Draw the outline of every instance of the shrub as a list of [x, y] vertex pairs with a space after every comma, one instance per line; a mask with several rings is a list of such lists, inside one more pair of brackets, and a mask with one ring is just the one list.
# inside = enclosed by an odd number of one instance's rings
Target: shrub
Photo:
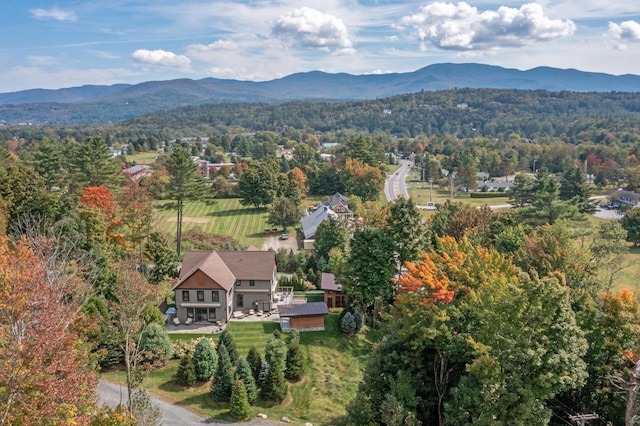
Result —
[[349, 312], [347, 312], [344, 316], [342, 320], [340, 325], [342, 330], [345, 334], [353, 334], [356, 328], [356, 324], [354, 320], [353, 315]]
[[216, 353], [208, 340], [202, 339], [196, 344], [192, 359], [195, 369], [196, 379], [204, 381], [210, 379], [213, 375], [217, 367], [218, 358]]
[[246, 390], [244, 385], [241, 380], [235, 380], [231, 396], [230, 403], [230, 411], [231, 416], [238, 420], [243, 420], [249, 417], [251, 413], [251, 409], [249, 404]]
[[194, 353], [195, 347], [201, 340], [207, 340], [211, 346], [211, 347], [216, 348], [217, 346], [214, 340], [207, 337], [202, 336], [190, 341], [184, 341], [180, 340], [173, 343], [172, 347], [175, 358], [183, 358], [187, 356], [191, 357]]
[[244, 385], [246, 392], [248, 401], [250, 405], [253, 405], [257, 399], [257, 388], [255, 380], [249, 364], [243, 357], [240, 357], [237, 362], [236, 375], [236, 379], [241, 380]]
[[187, 356], [181, 359], [177, 372], [177, 379], [179, 383], [185, 386], [190, 386], [194, 384], [196, 380], [195, 368], [193, 363], [191, 357]]
[[146, 362], [154, 362], [160, 360], [166, 360], [172, 357], [173, 352], [171, 342], [165, 327], [155, 323], [150, 323], [145, 328], [142, 333], [140, 340], [140, 345]]
[[138, 425], [158, 426], [162, 424], [162, 413], [159, 407], [151, 401], [151, 398], [147, 390], [143, 389], [137, 389], [132, 392], [132, 414], [135, 418]]

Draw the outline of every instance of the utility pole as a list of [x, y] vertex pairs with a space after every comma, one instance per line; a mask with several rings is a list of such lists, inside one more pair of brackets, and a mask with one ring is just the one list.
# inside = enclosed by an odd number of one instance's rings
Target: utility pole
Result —
[[432, 199], [432, 194], [433, 182], [433, 178], [429, 178], [430, 188], [430, 196], [429, 200], [431, 203]]
[[569, 417], [570, 420], [576, 422], [578, 426], [585, 426], [589, 420], [594, 420], [599, 419], [599, 415], [595, 414], [596, 413], [592, 413], [590, 414], [586, 414], [574, 415]]

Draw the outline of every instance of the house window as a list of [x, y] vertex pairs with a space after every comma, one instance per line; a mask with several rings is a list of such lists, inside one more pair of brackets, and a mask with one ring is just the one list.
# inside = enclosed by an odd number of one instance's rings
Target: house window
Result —
[[209, 321], [213, 321], [216, 320], [216, 308], [209, 308]]
[[254, 287], [255, 285], [255, 280], [250, 280], [249, 283], [250, 287]]
[[239, 307], [244, 307], [244, 295], [240, 294], [237, 294], [236, 297], [236, 306]]
[[200, 302], [204, 302], [204, 291], [197, 291], [197, 301]]
[[189, 291], [182, 291], [182, 301], [185, 302], [189, 302], [190, 298], [189, 297]]
[[212, 292], [212, 302], [218, 302], [220, 301], [219, 292], [215, 290], [213, 291]]
[[235, 285], [236, 287], [240, 287], [241, 286], [241, 282], [240, 280], [236, 280]]
[[327, 307], [329, 308], [333, 308], [333, 300], [330, 296], [328, 299], [327, 297]]

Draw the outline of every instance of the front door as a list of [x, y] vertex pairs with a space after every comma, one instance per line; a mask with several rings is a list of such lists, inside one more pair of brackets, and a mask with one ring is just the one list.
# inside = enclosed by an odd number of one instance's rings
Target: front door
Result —
[[327, 306], [328, 308], [332, 308], [333, 306], [333, 298], [329, 297], [327, 300]]

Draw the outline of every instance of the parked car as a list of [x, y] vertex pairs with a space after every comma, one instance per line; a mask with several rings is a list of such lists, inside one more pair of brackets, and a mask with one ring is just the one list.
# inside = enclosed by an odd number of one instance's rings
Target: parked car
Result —
[[289, 238], [289, 234], [287, 233], [282, 233], [280, 237], [281, 240], [287, 240]]

